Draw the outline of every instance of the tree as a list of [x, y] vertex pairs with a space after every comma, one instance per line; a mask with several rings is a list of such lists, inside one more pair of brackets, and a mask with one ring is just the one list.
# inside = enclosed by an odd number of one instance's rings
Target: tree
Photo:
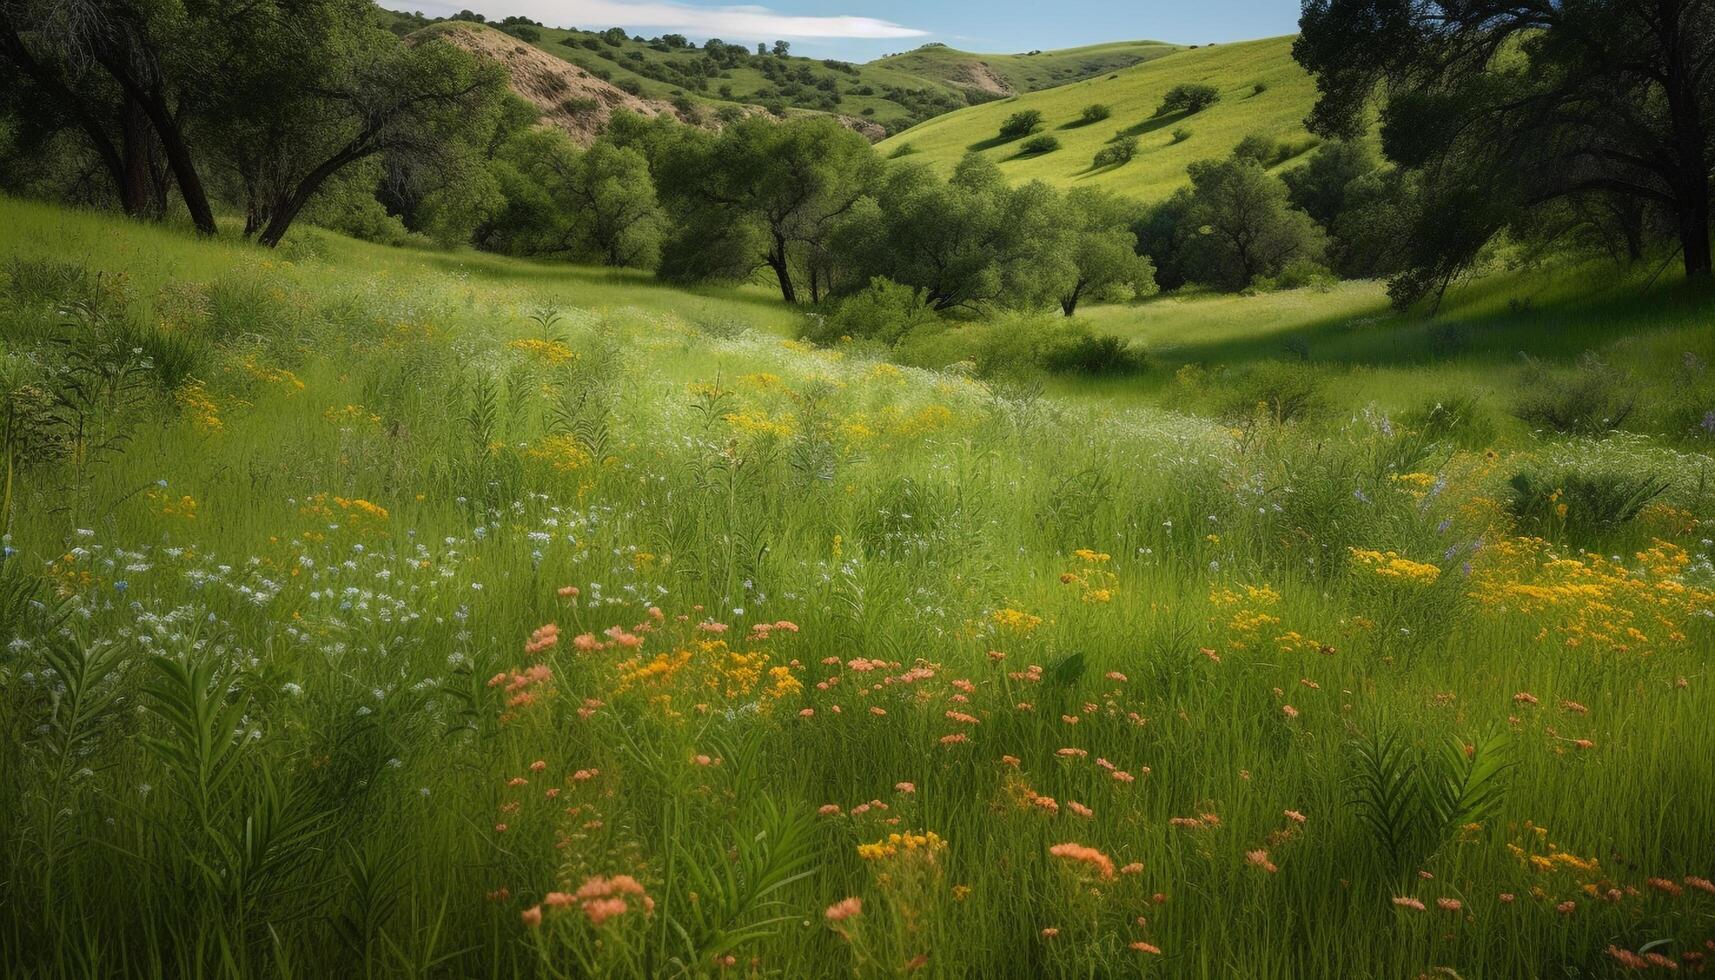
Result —
[[600, 139], [577, 159], [564, 189], [576, 207], [576, 226], [580, 250], [610, 266], [653, 268], [658, 261], [663, 227], [663, 217], [645, 158], [639, 150], [617, 147]]
[[1228, 290], [1241, 290], [1260, 277], [1276, 275], [1289, 263], [1299, 259], [1320, 260], [1325, 247], [1324, 234], [1306, 214], [1288, 206], [1285, 185], [1262, 169], [1254, 160], [1230, 158], [1218, 161], [1200, 161], [1187, 168], [1192, 182], [1191, 206], [1184, 221], [1194, 232], [1186, 241], [1191, 278]]
[[343, 0], [328, 0], [315, 10], [323, 16], [314, 21], [304, 12], [279, 24], [261, 25], [249, 36], [230, 31], [226, 42], [246, 53], [214, 108], [209, 125], [220, 157], [239, 177], [246, 201], [246, 230], [265, 246], [277, 245], [303, 208], [330, 177], [356, 162], [379, 155], [425, 163], [441, 162], [469, 149], [469, 136], [486, 128], [480, 122], [501, 111], [505, 74], [502, 68], [435, 39], [408, 46], [372, 24], [365, 10]]
[[1093, 168], [1118, 167], [1130, 162], [1136, 155], [1139, 144], [1137, 137], [1120, 134], [1116, 136], [1110, 143], [1095, 154], [1092, 163]]
[[1112, 110], [1107, 104], [1096, 103], [1084, 106], [1080, 112], [1079, 123], [1085, 125], [1105, 120], [1111, 116]]
[[1160, 117], [1175, 114], [1194, 114], [1215, 104], [1220, 98], [1219, 91], [1213, 86], [1205, 84], [1188, 83], [1174, 86], [1165, 95], [1154, 115]]
[[1189, 216], [1194, 204], [1190, 188], [1181, 187], [1165, 199], [1154, 204], [1134, 220], [1131, 226], [1137, 241], [1136, 249], [1139, 254], [1148, 257], [1153, 265], [1155, 282], [1161, 290], [1174, 290], [1190, 281], [1186, 243], [1196, 230], [1189, 223]]
[[773, 43], [772, 52], [776, 57], [785, 57], [789, 54], [790, 46], [789, 42], [782, 40], [777, 40]]
[[1062, 199], [1050, 186], [1034, 181], [1015, 188], [1008, 185], [994, 162], [972, 152], [959, 162], [951, 179], [944, 182], [923, 166], [899, 166], [889, 172], [876, 193], [855, 207], [835, 238], [835, 251], [850, 263], [860, 284], [878, 275], [923, 291], [925, 302], [935, 311], [976, 310], [992, 306], [1037, 310], [1057, 301], [1068, 291], [1077, 271], [1071, 262], [1070, 233]]
[[1307, 213], [1326, 228], [1332, 229], [1338, 215], [1344, 210], [1347, 188], [1353, 181], [1374, 171], [1379, 165], [1374, 153], [1363, 141], [1333, 140], [1321, 145], [1308, 162], [1280, 175], [1287, 186], [1289, 202]]
[[1129, 296], [1146, 295], [1155, 292], [1154, 271], [1149, 259], [1136, 253], [1137, 238], [1130, 226], [1136, 215], [1136, 206], [1125, 198], [1094, 188], [1078, 188], [1068, 193], [1065, 198], [1073, 265], [1077, 273], [1058, 300], [1065, 316], [1072, 316], [1083, 297], [1110, 292], [1123, 292]]
[[1004, 140], [1018, 139], [1030, 135], [1042, 127], [1043, 115], [1039, 110], [1029, 109], [1014, 113], [1005, 119], [999, 129], [999, 137]]
[[656, 167], [659, 188], [668, 195], [680, 221], [666, 269], [670, 275], [701, 277], [766, 267], [773, 273], [785, 302], [798, 302], [798, 274], [808, 277], [811, 301], [818, 301], [828, 280], [827, 238], [835, 225], [870, 189], [880, 166], [866, 139], [826, 117], [809, 117], [778, 122], [752, 117], [728, 126], [710, 140], [680, 140]]
[[1320, 134], [1354, 139], [1365, 129], [1372, 96], [1380, 91], [1383, 150], [1390, 160], [1422, 173], [1426, 196], [1469, 204], [1479, 199], [1486, 230], [1460, 216], [1461, 234], [1433, 228], [1446, 252], [1420, 251], [1416, 278], [1420, 284], [1445, 283], [1445, 269], [1467, 265], [1494, 234], [1542, 206], [1567, 199], [1606, 196], [1632, 199], [1671, 215], [1687, 278], [1711, 281], [1710, 182], [1715, 146], [1715, 12], [1709, 0], [1638, 2], [1539, 3], [1534, 0], [1306, 0], [1294, 56], [1315, 78], [1319, 95], [1309, 123]]

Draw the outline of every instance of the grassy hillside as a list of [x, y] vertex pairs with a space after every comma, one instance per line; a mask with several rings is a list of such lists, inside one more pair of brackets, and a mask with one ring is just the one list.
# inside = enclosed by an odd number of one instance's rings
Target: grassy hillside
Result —
[[[1246, 135], [1259, 134], [1308, 147], [1312, 142], [1302, 123], [1314, 100], [1314, 83], [1290, 56], [1291, 37], [1285, 37], [1181, 50], [1100, 77], [968, 108], [932, 119], [881, 143], [881, 152], [908, 152], [946, 172], [968, 151], [977, 150], [999, 162], [1004, 172], [1014, 180], [1040, 179], [1065, 187], [1094, 185], [1154, 200], [1184, 183], [1186, 166], [1195, 160], [1226, 155]], [[1046, 121], [1042, 131], [1059, 139], [1061, 149], [1038, 155], [1021, 155], [1020, 141], [999, 141], [998, 128], [1007, 117], [1026, 108], [1041, 111]], [[1165, 93], [1174, 86], [1189, 83], [1213, 84], [1220, 92], [1220, 102], [1194, 115], [1153, 116]], [[1098, 170], [1092, 169], [1092, 157], [1120, 133], [1139, 138], [1139, 153], [1129, 164]], [[1107, 120], [1080, 126], [1080, 109], [1099, 102], [1113, 111]], [[1177, 130], [1190, 134], [1181, 140], [1174, 135]]]
[[[1169, 411], [1046, 397], [785, 340], [795, 314], [740, 289], [691, 293], [579, 268], [364, 245], [307, 229], [284, 254], [103, 216], [0, 199], [0, 352], [10, 533], [0, 536], [0, 945], [15, 976], [415, 977], [912, 976], [1193, 978], [1614, 976], [1632, 950], [1698, 965], [1715, 908], [1715, 727], [1712, 463], [1644, 440], [1507, 433], [1500, 443], [1356, 409], [1289, 425], [1260, 415], [1241, 426]], [[1139, 306], [1138, 336], [1186, 338], [1235, 364], [1272, 348], [1280, 328], [1249, 329], [1247, 300]], [[1368, 297], [1302, 293], [1293, 300], [1347, 312]]]
[[891, 68], [922, 78], [938, 80], [962, 88], [980, 87], [1003, 95], [1036, 91], [1090, 78], [1157, 58], [1182, 48], [1178, 45], [1154, 41], [1124, 41], [1065, 49], [1014, 54], [985, 54], [966, 52], [940, 44], [931, 44], [864, 64], [865, 69]]
[[[713, 69], [706, 50], [652, 38], [627, 37], [607, 32], [528, 25], [508, 25], [514, 36], [638, 97], [664, 102], [682, 99], [712, 112], [731, 105], [776, 105], [793, 110], [827, 112], [875, 125], [872, 137], [899, 131], [925, 119], [1016, 92], [1063, 84], [1147, 60], [1174, 50], [1172, 45], [1151, 41], [1121, 42], [1061, 50], [1008, 55], [969, 54], [936, 44], [863, 64], [786, 55], [758, 55], [753, 47]], [[381, 9], [379, 14], [396, 32], [407, 33], [428, 27], [432, 21]]]

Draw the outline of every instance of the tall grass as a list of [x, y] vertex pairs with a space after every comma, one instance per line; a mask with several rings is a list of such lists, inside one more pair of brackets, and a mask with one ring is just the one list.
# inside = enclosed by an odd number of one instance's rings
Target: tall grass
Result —
[[[34, 221], [64, 221], [69, 245], [0, 238], [0, 251], [83, 270], [58, 279], [19, 265], [0, 286], [0, 344], [16, 418], [11, 528], [1, 569], [0, 962], [24, 976], [760, 975], [1222, 976], [1606, 975], [1649, 953], [1692, 967], [1715, 932], [1711, 588], [1709, 461], [1640, 439], [1510, 438], [1479, 448], [1378, 412], [1242, 413], [1230, 418], [1088, 407], [783, 341], [779, 320], [748, 330], [745, 293], [696, 296], [491, 260], [369, 250], [338, 240], [286, 267], [259, 253], [4, 203]], [[1608, 498], [1594, 490], [1512, 504], [1517, 474], [1659, 473], [1647, 502], [1586, 522], [1555, 509]], [[88, 424], [129, 438], [84, 460], [63, 405], [82, 371], [137, 383], [93, 406]], [[128, 283], [96, 318], [72, 312], [68, 284], [102, 273]], [[187, 352], [171, 379], [159, 359], [90, 340], [108, 330]]]

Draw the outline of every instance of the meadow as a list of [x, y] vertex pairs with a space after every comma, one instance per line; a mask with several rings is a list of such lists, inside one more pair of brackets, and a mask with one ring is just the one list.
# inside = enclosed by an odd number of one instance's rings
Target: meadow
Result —
[[[1672, 296], [1641, 307], [1629, 284], [1571, 313], [1550, 278], [1527, 310], [1509, 290], [1477, 282], [1434, 321], [1400, 321], [1405, 350], [1353, 322], [1390, 315], [1373, 284], [1089, 308], [1103, 329], [1148, 342], [1153, 362], [1130, 382], [1000, 377], [795, 340], [807, 317], [756, 286], [676, 289], [637, 273], [373, 245], [302, 227], [278, 250], [0, 197], [0, 332], [6, 465], [0, 630], [0, 960], [13, 976], [819, 976], [1598, 977], [1701, 968], [1715, 951], [1715, 689], [1707, 669], [1715, 638], [1715, 473], [1696, 422], [1645, 412], [1560, 433], [1501, 415], [1529, 384], [1549, 400], [1593, 371], [1584, 349], [1637, 369], [1657, 405], [1709, 391], [1707, 307]], [[1560, 324], [1528, 378], [1515, 352]], [[1597, 373], [1598, 396], [1626, 385]]]

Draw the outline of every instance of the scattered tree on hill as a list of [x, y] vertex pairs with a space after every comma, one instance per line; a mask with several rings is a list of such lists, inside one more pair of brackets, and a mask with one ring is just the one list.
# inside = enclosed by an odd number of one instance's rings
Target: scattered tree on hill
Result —
[[1024, 154], [1041, 154], [1058, 150], [1061, 146], [1059, 139], [1051, 134], [1042, 134], [1031, 138], [1020, 145], [1020, 152]]
[[1379, 164], [1373, 151], [1362, 141], [1333, 140], [1323, 144], [1307, 162], [1282, 174], [1292, 205], [1303, 210], [1325, 227], [1331, 227], [1345, 206], [1347, 188], [1357, 179], [1376, 170]]
[[1043, 123], [1043, 115], [1039, 110], [1029, 109], [1014, 113], [1005, 119], [999, 129], [999, 137], [1004, 140], [1018, 139], [1031, 134], [1040, 129]]
[[1220, 98], [1219, 92], [1213, 85], [1189, 83], [1174, 86], [1164, 96], [1154, 115], [1160, 117], [1175, 114], [1195, 114], [1215, 104]]
[[[1319, 98], [1310, 120], [1314, 132], [1353, 139], [1364, 131], [1373, 96], [1380, 90], [1382, 147], [1392, 161], [1422, 174], [1425, 200], [1435, 202], [1412, 247], [1412, 275], [1396, 282], [1402, 300], [1441, 290], [1502, 228], [1529, 226], [1529, 213], [1555, 202], [1602, 197], [1631, 199], [1670, 216], [1688, 278], [1711, 280], [1710, 183], [1715, 147], [1715, 17], [1708, 2], [1546, 4], [1509, 0], [1474, 5], [1443, 0], [1307, 0], [1293, 56], [1315, 77]], [[1451, 216], [1446, 207], [1477, 207]], [[1457, 233], [1441, 222], [1456, 218]]]
[[1130, 162], [1137, 154], [1139, 143], [1136, 136], [1117, 135], [1115, 139], [1096, 153], [1091, 164], [1094, 168], [1117, 167]]
[[1218, 161], [1200, 161], [1187, 168], [1192, 182], [1191, 206], [1183, 221], [1194, 232], [1184, 241], [1195, 279], [1226, 290], [1241, 290], [1262, 277], [1277, 275], [1286, 265], [1298, 260], [1320, 261], [1325, 248], [1325, 236], [1308, 215], [1289, 206], [1285, 184], [1262, 169], [1254, 160], [1230, 158]]
[[1084, 106], [1081, 110], [1079, 120], [1081, 124], [1088, 125], [1108, 119], [1112, 113], [1111, 108], [1105, 104], [1097, 103]]

